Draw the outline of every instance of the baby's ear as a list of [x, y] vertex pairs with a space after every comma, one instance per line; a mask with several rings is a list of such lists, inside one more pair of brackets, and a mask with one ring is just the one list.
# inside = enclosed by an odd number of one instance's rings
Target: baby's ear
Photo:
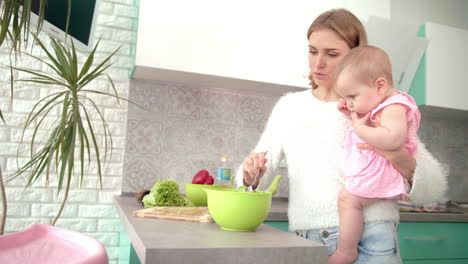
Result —
[[378, 92], [382, 94], [386, 92], [388, 89], [388, 83], [386, 79], [382, 77], [380, 77], [375, 80], [375, 87], [377, 88]]

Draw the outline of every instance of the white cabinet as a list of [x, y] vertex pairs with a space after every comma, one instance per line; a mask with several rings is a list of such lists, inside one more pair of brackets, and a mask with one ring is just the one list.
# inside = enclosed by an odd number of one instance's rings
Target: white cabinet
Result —
[[329, 1], [322, 3], [306, 0], [292, 2], [259, 0], [255, 1], [240, 0], [232, 1], [202, 0], [198, 1], [178, 0], [165, 1], [141, 0], [139, 18], [134, 78], [145, 78], [173, 80], [207, 86], [223, 87], [228, 86], [257, 87], [274, 86], [280, 89], [307, 89], [309, 81], [304, 77], [308, 72], [308, 45], [306, 34], [308, 27], [314, 18], [323, 11], [340, 5], [341, 0]]
[[[425, 105], [459, 110], [468, 111], [468, 84], [467, 80], [468, 74], [468, 51], [467, 47], [468, 39], [468, 31], [461, 29], [428, 22], [426, 25], [426, 36], [429, 42], [426, 54], [426, 98]], [[468, 118], [468, 112], [465, 112], [466, 117]]]
[[427, 44], [427, 40], [423, 38], [417, 37], [419, 25], [412, 25], [395, 23], [389, 20], [377, 17], [371, 16], [365, 25], [368, 36], [369, 45], [374, 45], [386, 51], [390, 58], [392, 63], [392, 73], [394, 85], [394, 88], [404, 92], [408, 92], [426, 48]]

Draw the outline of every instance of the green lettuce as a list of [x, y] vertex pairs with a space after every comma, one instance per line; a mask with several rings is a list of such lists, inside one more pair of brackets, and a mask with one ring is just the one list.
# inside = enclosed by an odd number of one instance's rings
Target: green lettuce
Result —
[[145, 207], [170, 206], [193, 206], [193, 204], [186, 198], [179, 193], [179, 185], [173, 180], [168, 179], [161, 182], [158, 180], [154, 185], [151, 190], [149, 194], [145, 195], [142, 200]]

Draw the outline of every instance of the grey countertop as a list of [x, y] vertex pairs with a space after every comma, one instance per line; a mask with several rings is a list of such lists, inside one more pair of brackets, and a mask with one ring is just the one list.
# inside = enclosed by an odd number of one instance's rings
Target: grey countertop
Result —
[[[138, 256], [142, 263], [190, 263], [194, 264], [203, 263], [218, 263], [222, 264], [241, 263], [262, 263], [266, 264], [285, 263], [327, 263], [327, 248], [324, 246], [263, 224], [258, 227], [255, 232], [237, 232], [221, 230], [216, 223], [203, 223], [133, 217], [132, 212], [142, 208], [133, 196], [119, 196], [114, 198], [117, 210]], [[283, 201], [279, 203], [275, 201], [272, 207], [271, 215], [278, 217], [282, 216], [283, 206]]]
[[[134, 197], [126, 195], [115, 197], [115, 202], [117, 210], [138, 256], [142, 263], [208, 263], [220, 263], [224, 264], [237, 263], [263, 263], [267, 264], [282, 263], [326, 263], [327, 257], [327, 251], [326, 247], [279, 230], [266, 225], [259, 226], [255, 232], [235, 232], [222, 230], [214, 223], [200, 223], [132, 217], [133, 211], [143, 208]], [[468, 208], [453, 207], [447, 207], [447, 212], [400, 212], [400, 222], [468, 222]], [[265, 221], [288, 221], [287, 215], [288, 199], [275, 197], [272, 202], [270, 213]]]
[[[468, 222], [468, 208], [465, 208], [453, 206], [450, 206], [446, 208], [445, 212], [400, 212], [400, 221], [403, 222]], [[271, 209], [266, 221], [288, 221], [287, 213], [288, 203], [288, 198], [273, 198]]]

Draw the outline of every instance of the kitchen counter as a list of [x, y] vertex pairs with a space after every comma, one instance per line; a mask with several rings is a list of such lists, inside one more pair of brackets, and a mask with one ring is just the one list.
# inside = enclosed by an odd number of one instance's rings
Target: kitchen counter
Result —
[[[138, 256], [142, 263], [208, 263], [220, 263], [224, 264], [253, 262], [258, 263], [326, 263], [327, 255], [326, 247], [295, 236], [266, 225], [259, 226], [255, 232], [235, 232], [222, 230], [214, 223], [200, 223], [132, 217], [133, 211], [143, 208], [133, 196], [123, 195], [114, 198], [117, 210]], [[468, 222], [468, 208], [449, 206], [445, 212], [400, 212], [400, 222]], [[265, 221], [288, 221], [287, 215], [288, 199], [274, 197], [272, 203], [269, 215]]]
[[[135, 250], [142, 264], [149, 263], [190, 263], [194, 264], [203, 263], [218, 263], [222, 264], [241, 263], [262, 263], [266, 264], [283, 263], [327, 263], [327, 247], [263, 224], [258, 227], [255, 232], [237, 232], [221, 230], [216, 223], [203, 223], [133, 217], [133, 211], [143, 208], [133, 196], [119, 196], [114, 198], [117, 210]], [[282, 221], [287, 214], [284, 210], [287, 206], [287, 200], [274, 198], [270, 215], [267, 221]]]
[[[448, 206], [444, 212], [400, 212], [400, 221], [403, 222], [464, 222], [468, 223], [468, 208], [459, 207], [453, 206]], [[287, 213], [288, 203], [288, 198], [273, 198], [271, 209], [266, 221], [288, 221]]]

